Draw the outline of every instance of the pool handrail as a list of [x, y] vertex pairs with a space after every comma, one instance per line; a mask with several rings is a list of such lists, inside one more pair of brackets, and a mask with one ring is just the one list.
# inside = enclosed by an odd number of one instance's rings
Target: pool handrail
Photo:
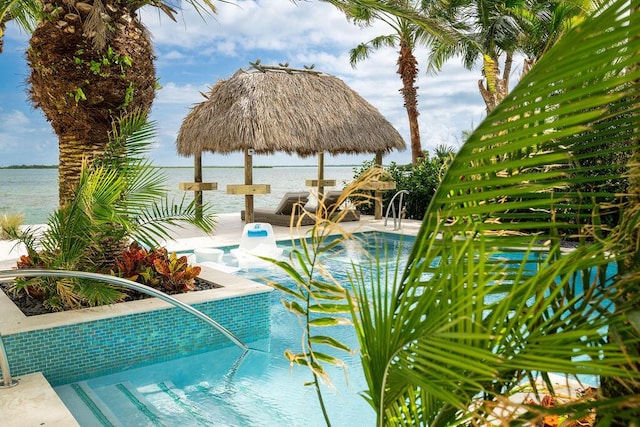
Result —
[[[396, 231], [401, 229], [402, 215], [402, 208], [403, 198], [405, 194], [409, 194], [409, 190], [400, 190], [394, 194], [390, 201], [386, 211], [384, 225], [386, 228], [389, 215], [391, 210], [393, 214], [394, 228], [393, 230]], [[394, 202], [397, 197], [399, 197], [398, 212], [396, 213]]]
[[18, 384], [18, 382], [12, 378], [9, 365], [8, 358], [1, 334], [0, 336], [0, 368], [2, 373], [3, 379], [0, 383], [0, 388], [9, 388], [14, 386]]
[[[178, 300], [163, 292], [148, 286], [122, 278], [105, 274], [65, 270], [31, 269], [18, 269], [16, 270], [0, 270], [0, 279], [5, 279], [17, 277], [36, 277], [40, 276], [53, 277], [64, 277], [81, 278], [95, 280], [121, 286], [155, 297], [195, 316], [212, 326], [246, 353], [250, 348], [232, 333], [210, 317], [189, 305]], [[0, 334], [0, 366], [2, 370], [4, 387], [10, 387], [16, 384], [12, 380], [9, 367], [8, 358]]]

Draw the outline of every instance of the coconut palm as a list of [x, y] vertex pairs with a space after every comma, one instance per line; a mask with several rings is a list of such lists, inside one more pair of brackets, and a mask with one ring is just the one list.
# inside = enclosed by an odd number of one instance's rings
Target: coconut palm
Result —
[[40, 16], [41, 9], [41, 3], [36, 0], [0, 0], [0, 55], [3, 51], [4, 43], [4, 35], [6, 28], [6, 23], [13, 21], [21, 28], [28, 32], [32, 31]]
[[[376, 21], [384, 22], [392, 30], [390, 34], [378, 36], [368, 42], [362, 43], [350, 51], [350, 63], [354, 68], [358, 62], [366, 59], [375, 51], [384, 47], [399, 48], [397, 72], [403, 84], [401, 91], [409, 122], [412, 156], [412, 162], [415, 166], [425, 156], [422, 150], [418, 118], [419, 117], [416, 81], [418, 74], [418, 61], [414, 54], [417, 46], [426, 43], [432, 37], [438, 37], [448, 40], [450, 30], [434, 19], [429, 21], [428, 26], [415, 24], [409, 19], [398, 16], [376, 7], [364, 6], [357, 1], [344, 0], [328, 1], [345, 12], [348, 18], [361, 25], [369, 25]], [[392, 2], [400, 7], [419, 11], [422, 2], [415, 0], [399, 0]]]
[[[31, 36], [27, 57], [31, 72], [29, 80], [31, 98], [35, 106], [42, 109], [59, 139], [59, 189], [61, 205], [71, 200], [83, 160], [91, 161], [104, 150], [113, 119], [129, 111], [140, 110], [149, 111], [157, 86], [151, 40], [137, 13], [142, 6], [149, 5], [156, 7], [173, 19], [177, 12], [167, 1], [141, 1], [90, 0], [86, 1], [43, 0], [44, 16]], [[210, 0], [186, 0], [201, 13], [216, 11]]]
[[570, 29], [584, 18], [593, 8], [592, 2], [580, 0], [558, 2], [552, 1], [531, 1], [529, 7], [514, 11], [521, 14], [518, 19], [523, 29], [520, 39], [519, 51], [525, 55], [522, 70], [522, 75], [526, 74], [537, 61]]
[[[414, 54], [415, 46], [426, 40], [427, 33], [420, 27], [407, 20], [379, 12], [360, 9], [360, 15], [352, 17], [355, 22], [361, 22], [370, 23], [374, 20], [385, 22], [392, 30], [391, 34], [379, 36], [367, 42], [360, 44], [350, 51], [350, 62], [353, 67], [359, 62], [369, 57], [372, 52], [383, 47], [399, 48], [398, 63], [397, 71], [403, 84], [401, 91], [409, 123], [412, 157], [412, 162], [415, 166], [424, 156], [422, 150], [418, 118], [419, 113], [418, 108], [417, 89], [415, 85], [418, 74], [418, 61]], [[408, 7], [408, 2], [404, 0], [404, 6]], [[415, 3], [412, 7], [418, 7]]]
[[[637, 241], [640, 224], [638, 192], [640, 142], [635, 132], [640, 125], [637, 100], [640, 95], [638, 59], [640, 50], [638, 11], [624, 0], [606, 6], [563, 37], [535, 66], [512, 92], [473, 133], [458, 152], [429, 206], [402, 277], [368, 281], [356, 273], [357, 304], [353, 311], [368, 388], [365, 394], [378, 416], [378, 425], [534, 425], [550, 413], [575, 419], [593, 416], [593, 409], [607, 426], [615, 417], [620, 426], [638, 421], [637, 388], [640, 378], [640, 335], [638, 325], [640, 254]], [[553, 391], [552, 372], [571, 378], [591, 374], [620, 385], [617, 396], [565, 403], [556, 400], [553, 410], [538, 404], [510, 405], [506, 399], [527, 384], [537, 391], [543, 383]], [[621, 209], [621, 220], [607, 229], [600, 222], [601, 198], [611, 180], [621, 174], [594, 174], [601, 166], [586, 161], [615, 152], [613, 170], [623, 169], [630, 182], [630, 195], [610, 193]], [[559, 244], [569, 236], [579, 247], [565, 254]], [[587, 179], [592, 185], [591, 192], [571, 191]], [[618, 273], [607, 272], [608, 264], [623, 264]], [[571, 217], [562, 213], [571, 208]]]
[[[453, 25], [460, 33], [459, 42], [454, 45], [447, 45], [435, 40], [432, 44], [429, 63], [429, 71], [439, 71], [444, 63], [453, 57], [460, 56], [466, 68], [473, 69], [479, 61], [482, 65], [483, 79], [478, 81], [478, 87], [485, 104], [488, 113], [509, 93], [509, 81], [513, 60], [522, 31], [520, 24], [517, 19], [521, 8], [526, 8], [526, 0], [507, 2], [492, 0], [470, 0], [465, 2], [458, 2], [450, 13]], [[502, 72], [500, 70], [500, 57], [505, 56]]]
[[[449, 7], [448, 18], [459, 33], [458, 44], [444, 44], [437, 40], [432, 43], [429, 66], [429, 71], [439, 71], [445, 62], [453, 57], [460, 56], [466, 68], [472, 69], [481, 62], [483, 78], [477, 82], [488, 114], [509, 94], [510, 79], [515, 53], [525, 54], [522, 75], [526, 73], [545, 52], [575, 23], [580, 21], [589, 8], [589, 2], [579, 1], [558, 2], [542, 0], [517, 0], [510, 2], [490, 0], [463, 0], [455, 2], [429, 2], [436, 8]], [[505, 58], [501, 69], [500, 63], [501, 58]]]

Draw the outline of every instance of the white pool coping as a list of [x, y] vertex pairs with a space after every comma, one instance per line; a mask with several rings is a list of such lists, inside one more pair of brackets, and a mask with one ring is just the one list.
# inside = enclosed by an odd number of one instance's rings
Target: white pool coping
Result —
[[[61, 427], [78, 426], [78, 424], [46, 379], [41, 373], [34, 373], [15, 378], [20, 382], [17, 386], [10, 388], [0, 388], [0, 425], [13, 426], [36, 426]], [[10, 300], [4, 293], [0, 292], [0, 335], [5, 335], [18, 333], [40, 328], [59, 326], [111, 317], [115, 314], [129, 314], [172, 307], [169, 304], [154, 298], [115, 304], [111, 306], [90, 308], [68, 312], [54, 313], [29, 317], [24, 315]], [[198, 247], [217, 247], [238, 245], [244, 226], [239, 213], [219, 214], [215, 232], [210, 236], [191, 226], [187, 226], [173, 230], [174, 241], [167, 242], [169, 247], [175, 250], [189, 250]], [[241, 277], [204, 267], [201, 277], [224, 286], [223, 288], [184, 294], [177, 296], [179, 300], [188, 304], [255, 293], [271, 291], [271, 288]], [[346, 232], [371, 231], [391, 232], [416, 236], [421, 225], [421, 221], [409, 220], [402, 220], [402, 229], [393, 231], [394, 223], [390, 220], [385, 228], [383, 219], [377, 220], [370, 216], [362, 215], [360, 221], [346, 222], [341, 225]], [[0, 270], [12, 269], [20, 255], [24, 254], [24, 248], [14, 248], [14, 243], [0, 241]], [[273, 230], [277, 241], [303, 236], [312, 227], [304, 227], [299, 230], [274, 226]]]

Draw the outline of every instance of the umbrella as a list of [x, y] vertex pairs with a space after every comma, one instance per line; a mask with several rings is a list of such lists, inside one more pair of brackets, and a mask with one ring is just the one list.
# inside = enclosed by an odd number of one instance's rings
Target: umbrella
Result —
[[[251, 70], [239, 69], [230, 79], [217, 81], [204, 101], [194, 106], [183, 121], [177, 139], [177, 150], [180, 155], [188, 156], [192, 155], [199, 156], [205, 151], [224, 154], [240, 151], [245, 153], [245, 185], [248, 193], [256, 191], [252, 183], [252, 155], [282, 152], [303, 157], [318, 155], [319, 164], [318, 177], [318, 191], [322, 194], [324, 153], [337, 154], [375, 153], [379, 155], [396, 149], [405, 150], [405, 142], [397, 131], [382, 115], [379, 111], [337, 77], [322, 73], [309, 67], [303, 69], [289, 68], [287, 64], [278, 66], [265, 66], [256, 61]], [[253, 219], [253, 194], [245, 195], [246, 221], [250, 223]]]

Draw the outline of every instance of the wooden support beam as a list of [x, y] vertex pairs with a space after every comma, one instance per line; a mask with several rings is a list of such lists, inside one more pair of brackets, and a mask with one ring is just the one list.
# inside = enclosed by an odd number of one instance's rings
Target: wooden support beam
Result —
[[[375, 197], [374, 204], [374, 219], [382, 219], [383, 204], [382, 200], [383, 194], [380, 188], [375, 190], [374, 197]], [[383, 155], [381, 151], [376, 152], [375, 162], [377, 167], [382, 168], [382, 159]], [[395, 181], [393, 184], [395, 189]]]
[[335, 186], [336, 184], [336, 180], [324, 180], [320, 181], [316, 179], [317, 180], [305, 180], [305, 185], [309, 187], [328, 186]]
[[229, 184], [227, 187], [227, 194], [241, 195], [270, 194], [270, 184], [265, 184], [239, 185], [241, 184], [236, 185]]
[[179, 189], [183, 191], [202, 191], [217, 190], [217, 182], [183, 182], [179, 184]]
[[381, 191], [392, 190], [396, 189], [396, 185], [395, 181], [374, 181], [368, 183], [361, 188], [362, 190], [377, 191]]

